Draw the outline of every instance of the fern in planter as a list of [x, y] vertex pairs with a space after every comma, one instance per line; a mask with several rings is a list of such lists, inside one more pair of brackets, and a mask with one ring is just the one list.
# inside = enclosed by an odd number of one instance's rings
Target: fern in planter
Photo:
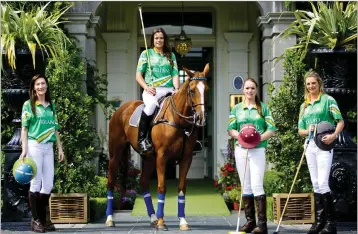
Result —
[[45, 10], [50, 2], [41, 8], [39, 7], [28, 12], [13, 9], [10, 4], [1, 4], [1, 32], [1, 44], [0, 48], [12, 70], [16, 69], [16, 59], [17, 49], [24, 49], [29, 50], [32, 56], [33, 67], [35, 68], [36, 62], [35, 58], [36, 50], [41, 50], [42, 56], [51, 57], [57, 66], [59, 66], [62, 53], [70, 41], [61, 28], [58, 26], [65, 21], [60, 21], [60, 17], [72, 6], [66, 6], [65, 8], [50, 13]]
[[[321, 2], [317, 2], [318, 8], [311, 2], [312, 11], [297, 10], [294, 12], [296, 20], [289, 25], [285, 30], [281, 32], [277, 39], [284, 39], [292, 35], [297, 35], [297, 44], [289, 48], [289, 50], [294, 50], [298, 49], [298, 53], [301, 55], [299, 59], [302, 61], [306, 56], [309, 49], [319, 47], [324, 47], [332, 49], [343, 47], [347, 49], [356, 48], [357, 30], [357, 2], [349, 2], [345, 8], [342, 2], [335, 1], [337, 2], [329, 2], [325, 3]], [[276, 61], [276, 64], [284, 55], [283, 53]]]

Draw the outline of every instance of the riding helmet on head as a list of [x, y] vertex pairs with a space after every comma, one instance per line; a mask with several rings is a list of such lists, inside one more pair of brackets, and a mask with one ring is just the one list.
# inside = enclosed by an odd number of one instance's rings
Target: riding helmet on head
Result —
[[321, 121], [323, 122], [318, 123], [316, 127], [316, 133], [314, 137], [314, 140], [318, 148], [324, 151], [329, 151], [335, 146], [336, 142], [336, 140], [329, 144], [325, 144], [322, 140], [323, 137], [327, 135], [332, 134], [335, 132], [335, 127], [330, 123], [326, 121]]

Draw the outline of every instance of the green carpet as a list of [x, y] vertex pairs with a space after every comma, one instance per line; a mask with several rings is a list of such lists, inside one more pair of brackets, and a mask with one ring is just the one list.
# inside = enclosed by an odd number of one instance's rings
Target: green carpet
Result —
[[[230, 212], [227, 207], [224, 200], [220, 194], [215, 188], [213, 184], [212, 180], [201, 180], [188, 180], [187, 183], [186, 202], [185, 207], [185, 216], [229, 216]], [[178, 180], [170, 180], [166, 182], [167, 186], [167, 191], [165, 201], [164, 216], [177, 216], [177, 190]], [[141, 195], [136, 198], [133, 210], [131, 214], [133, 216], [147, 216], [147, 212], [145, 204], [142, 196]], [[154, 207], [156, 211], [157, 205], [157, 182], [153, 181], [150, 188]]]

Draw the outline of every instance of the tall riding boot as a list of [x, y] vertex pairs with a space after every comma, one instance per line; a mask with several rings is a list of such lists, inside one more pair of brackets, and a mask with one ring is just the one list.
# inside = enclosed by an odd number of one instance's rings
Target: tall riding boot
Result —
[[37, 192], [34, 193], [29, 191], [29, 196], [28, 194], [29, 201], [29, 205], [31, 210], [32, 216], [31, 227], [31, 231], [35, 232], [44, 233], [45, 231], [43, 226], [40, 221], [40, 218], [38, 212], [38, 208], [40, 204], [39, 193]]
[[318, 193], [314, 193], [315, 215], [315, 221], [311, 227], [308, 231], [307, 234], [317, 234], [323, 229], [325, 222], [324, 218], [325, 216], [324, 210], [323, 199], [322, 195]]
[[244, 196], [242, 197], [244, 204], [245, 214], [247, 221], [240, 229], [241, 232], [251, 233], [256, 226], [255, 214], [255, 210], [254, 197], [252, 196]]
[[54, 224], [51, 222], [49, 208], [49, 202], [50, 194], [44, 194], [40, 193], [40, 198], [42, 207], [41, 208], [41, 216], [40, 218], [41, 222], [44, 226], [46, 231], [54, 231], [56, 230]]
[[267, 227], [267, 223], [266, 204], [266, 195], [259, 195], [261, 196], [256, 196], [255, 199], [257, 201], [258, 209], [258, 218], [257, 227], [250, 233], [255, 234], [267, 234], [268, 232]]
[[328, 193], [322, 194], [324, 207], [325, 213], [326, 222], [324, 228], [318, 233], [321, 234], [335, 234], [337, 233], [335, 220], [334, 219], [334, 215], [333, 198], [331, 193], [330, 192], [326, 192]]
[[147, 135], [149, 127], [150, 122], [152, 118], [152, 115], [148, 116], [143, 110], [142, 112], [139, 124], [138, 135], [138, 143], [139, 153], [141, 154], [143, 153], [150, 152], [153, 150], [153, 146], [152, 145], [147, 138]]

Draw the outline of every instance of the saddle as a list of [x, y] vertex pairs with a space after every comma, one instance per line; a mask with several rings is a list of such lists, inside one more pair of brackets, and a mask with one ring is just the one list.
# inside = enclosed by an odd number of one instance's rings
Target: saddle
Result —
[[[146, 105], [142, 104], [138, 106], [132, 114], [129, 120], [129, 122], [130, 126], [138, 128], [141, 115], [142, 112], [145, 106]], [[158, 101], [159, 106], [156, 106], [154, 113], [155, 118], [152, 119], [150, 126], [152, 126], [155, 119], [156, 119], [160, 112], [166, 99], [172, 95], [172, 93], [167, 93], [165, 96], [161, 97]]]

